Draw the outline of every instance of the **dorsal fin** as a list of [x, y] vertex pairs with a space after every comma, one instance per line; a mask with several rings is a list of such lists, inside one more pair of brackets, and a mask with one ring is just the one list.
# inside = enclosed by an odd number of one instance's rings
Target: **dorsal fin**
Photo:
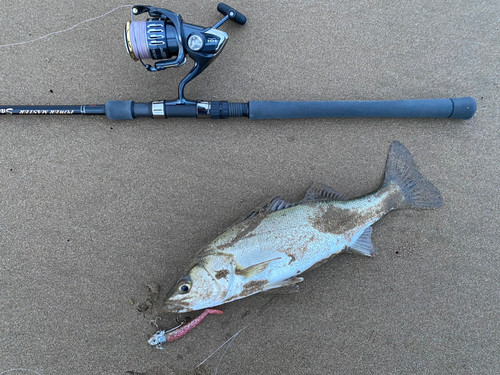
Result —
[[340, 200], [347, 200], [347, 198], [342, 194], [336, 191], [330, 187], [324, 184], [318, 183], [314, 183], [309, 189], [304, 197], [303, 201], [317, 201]]
[[260, 214], [266, 214], [277, 211], [295, 206], [298, 203], [291, 203], [281, 199], [278, 195], [269, 202], [264, 203], [266, 204], [261, 205], [249, 213], [244, 220], [252, 218]]

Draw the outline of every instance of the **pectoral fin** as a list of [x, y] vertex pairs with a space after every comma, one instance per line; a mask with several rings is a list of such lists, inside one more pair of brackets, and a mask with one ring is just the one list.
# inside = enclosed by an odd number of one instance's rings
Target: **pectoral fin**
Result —
[[272, 261], [276, 260], [281, 258], [278, 257], [273, 259], [256, 264], [245, 268], [241, 268], [239, 265], [236, 267], [235, 274], [238, 275], [242, 276], [245, 278], [249, 278], [264, 271]]

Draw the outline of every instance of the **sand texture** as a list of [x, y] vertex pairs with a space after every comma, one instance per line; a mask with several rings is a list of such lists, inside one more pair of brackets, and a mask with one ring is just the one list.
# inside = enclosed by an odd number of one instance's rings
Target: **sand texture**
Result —
[[[471, 120], [361, 118], [252, 121], [247, 119], [207, 120], [188, 119], [112, 121], [103, 116], [0, 116], [0, 374], [16, 375], [89, 374], [176, 375], [209, 374], [500, 374], [500, 264], [499, 225], [500, 147], [499, 130], [500, 76], [500, 1], [483, 1], [262, 1], [236, 1], [229, 3], [249, 18], [246, 26], [229, 23], [221, 27], [231, 38], [217, 60], [185, 89], [188, 98], [237, 102], [253, 100], [379, 100], [474, 97], [479, 107]], [[373, 258], [344, 254], [305, 274], [298, 293], [263, 293], [222, 306], [224, 315], [213, 315], [183, 338], [157, 351], [146, 343], [156, 329], [176, 326], [176, 315], [157, 316], [158, 303], [199, 250], [224, 229], [276, 194], [291, 202], [300, 200], [312, 182], [325, 183], [349, 197], [364, 196], [382, 185], [389, 146], [396, 139], [409, 149], [421, 172], [441, 191], [445, 204], [438, 210], [408, 210], [392, 212], [373, 226], [373, 242], [379, 253]], [[131, 10], [125, 7], [107, 16], [33, 43], [0, 49], [0, 105], [104, 104], [109, 99], [142, 102], [176, 98], [178, 82], [191, 70], [191, 60], [182, 68], [151, 74], [126, 54], [122, 33]], [[0, 26], [0, 45], [30, 40], [103, 14], [124, 3], [74, 0], [70, 2], [28, 0], [3, 5]], [[208, 26], [220, 20], [216, 1], [162, 1], [152, 4], [180, 13], [186, 22]], [[200, 366], [197, 366], [237, 333], [235, 337]]]

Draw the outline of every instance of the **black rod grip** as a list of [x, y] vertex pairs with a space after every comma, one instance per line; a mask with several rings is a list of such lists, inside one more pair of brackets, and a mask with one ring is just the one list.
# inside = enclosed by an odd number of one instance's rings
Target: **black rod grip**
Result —
[[105, 105], [105, 115], [111, 120], [131, 120], [135, 118], [133, 109], [134, 105], [134, 101], [126, 101], [108, 100]]
[[136, 103], [133, 101], [108, 100], [104, 107], [104, 114], [111, 120], [130, 120], [141, 117], [148, 117], [153, 118], [151, 103]]
[[302, 118], [339, 117], [388, 117], [411, 118], [447, 118], [470, 119], [475, 113], [477, 105], [473, 97], [464, 97], [466, 98], [438, 99], [398, 100], [386, 101], [249, 101], [249, 119], [279, 119]]

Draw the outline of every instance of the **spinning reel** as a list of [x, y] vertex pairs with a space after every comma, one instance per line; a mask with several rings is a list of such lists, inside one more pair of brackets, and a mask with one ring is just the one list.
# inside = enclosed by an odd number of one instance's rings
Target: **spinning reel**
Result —
[[[217, 29], [229, 19], [243, 26], [246, 22], [246, 17], [228, 5], [220, 3], [217, 8], [225, 17], [212, 27], [204, 27], [185, 23], [180, 15], [166, 9], [140, 5], [132, 6], [131, 17], [125, 28], [125, 42], [129, 55], [135, 60], [141, 62], [148, 71], [157, 72], [172, 67], [182, 66], [186, 61], [188, 56], [194, 60], [194, 67], [180, 83], [177, 100], [163, 100], [146, 103], [138, 103], [131, 101], [111, 100], [103, 105], [20, 106], [8, 106], [0, 105], [0, 115], [105, 115], [111, 120], [129, 120], [141, 117], [158, 118], [198, 118], [225, 119], [235, 117], [247, 117], [251, 119], [275, 119], [337, 117], [392, 117], [415, 118], [451, 118], [470, 119], [476, 111], [476, 103], [473, 97], [438, 99], [375, 101], [252, 101], [244, 103], [232, 103], [225, 101], [193, 101], [185, 99], [184, 92], [186, 84], [203, 72], [220, 53], [228, 40], [228, 34]], [[138, 16], [146, 13], [150, 16], [145, 20], [133, 20]], [[143, 60], [153, 60], [147, 64]]]
[[[220, 3], [216, 9], [225, 17], [213, 26], [208, 28], [186, 23], [182, 19], [180, 15], [166, 9], [137, 5], [132, 8], [131, 21], [127, 22], [124, 35], [126, 47], [130, 56], [136, 61], [140, 61], [148, 71], [155, 72], [172, 67], [179, 67], [185, 64], [188, 55], [195, 63], [192, 69], [179, 85], [179, 103], [186, 103], [187, 101], [184, 96], [185, 85], [204, 71], [214, 60], [223, 49], [229, 36], [218, 28], [224, 24], [229, 19], [243, 26], [246, 22], [246, 17], [226, 4]], [[150, 18], [144, 21], [135, 21], [133, 17], [147, 12]], [[154, 66], [144, 63], [143, 60], [156, 60]]]

